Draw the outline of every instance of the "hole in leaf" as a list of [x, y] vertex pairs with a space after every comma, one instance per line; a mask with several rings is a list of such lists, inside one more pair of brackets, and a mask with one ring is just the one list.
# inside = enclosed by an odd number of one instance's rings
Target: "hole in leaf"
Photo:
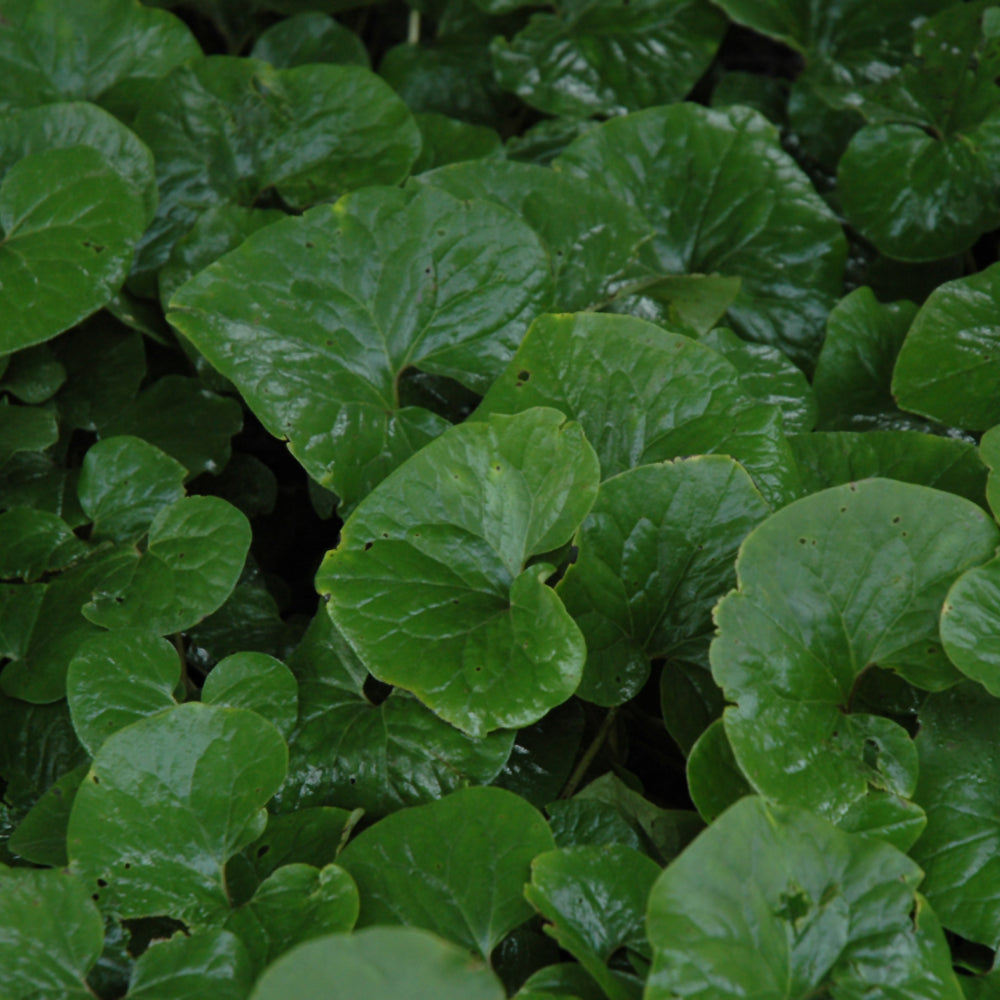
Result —
[[373, 542], [372, 541], [368, 541], [364, 546], [364, 551], [368, 551], [373, 546]]
[[523, 383], [529, 381], [531, 375], [530, 371], [526, 370], [520, 370], [517, 375], [517, 379], [519, 383]]
[[96, 882], [99, 888], [104, 888], [108, 885], [107, 881], [101, 878], [97, 878]]

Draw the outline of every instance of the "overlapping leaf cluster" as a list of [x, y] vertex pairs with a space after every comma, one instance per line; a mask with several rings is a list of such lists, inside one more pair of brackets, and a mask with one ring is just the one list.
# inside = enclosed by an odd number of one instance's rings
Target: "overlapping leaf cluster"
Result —
[[8, 0], [0, 23], [0, 997], [274, 1000], [295, 996], [660, 1000], [685, 996], [978, 998], [997, 993], [1000, 935], [1000, 278], [995, 231], [1000, 221], [1000, 6], [939, 0], [579, 0], [545, 7], [513, 0], [423, 0], [408, 7], [343, 0]]

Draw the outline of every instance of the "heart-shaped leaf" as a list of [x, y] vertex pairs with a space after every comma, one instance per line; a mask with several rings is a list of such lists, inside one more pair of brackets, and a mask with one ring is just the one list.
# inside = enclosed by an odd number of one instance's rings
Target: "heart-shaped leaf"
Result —
[[603, 705], [619, 704], [633, 697], [648, 679], [652, 657], [707, 658], [708, 641], [714, 630], [710, 610], [735, 581], [733, 562], [743, 538], [771, 512], [743, 469], [725, 456], [702, 456], [692, 459], [637, 468], [604, 481], [594, 506], [577, 534], [578, 555], [556, 590], [581, 629], [587, 644], [587, 660], [577, 695]]
[[256, 652], [244, 652], [231, 655], [218, 662], [209, 673], [202, 687], [202, 701], [209, 704], [251, 709], [270, 721], [287, 740], [295, 726], [298, 715], [298, 687], [295, 677], [282, 662], [267, 654]]
[[644, 996], [650, 1000], [666, 1000], [679, 996], [708, 1000], [724, 995], [799, 1000], [828, 993], [833, 996], [894, 995], [938, 1000], [961, 1000], [962, 994], [951, 968], [951, 955], [933, 911], [914, 891], [922, 875], [915, 863], [886, 843], [848, 834], [803, 809], [769, 807], [758, 797], [742, 800], [717, 819], [660, 877], [650, 894], [647, 929], [655, 957]]
[[360, 928], [374, 924], [400, 924], [428, 929], [488, 959], [495, 946], [514, 928], [532, 917], [532, 909], [524, 900], [522, 888], [530, 876], [530, 863], [537, 854], [556, 847], [542, 815], [518, 796], [498, 788], [468, 788], [453, 793], [433, 803], [401, 810], [383, 819], [357, 836], [342, 852], [338, 861], [356, 879], [361, 898]]
[[799, 168], [780, 146], [776, 128], [755, 111], [742, 107], [711, 111], [691, 102], [617, 117], [579, 137], [554, 163], [556, 169], [593, 179], [642, 212], [657, 232], [640, 254], [641, 276], [651, 281], [664, 274], [720, 274], [742, 278], [740, 291], [727, 313], [734, 328], [749, 339], [779, 346], [799, 364], [812, 365], [818, 352], [827, 313], [839, 295], [846, 247], [840, 225]]
[[[530, 319], [552, 299], [547, 256], [531, 229], [505, 209], [482, 202], [463, 203], [438, 190], [404, 191], [372, 188], [263, 230], [185, 285], [173, 298], [170, 319], [222, 373], [239, 387], [249, 405], [272, 434], [289, 438], [291, 449], [313, 477], [336, 492], [347, 507], [353, 506], [394, 468], [448, 425], [442, 418], [420, 407], [400, 407], [399, 376], [409, 367], [455, 379], [477, 391], [485, 389], [513, 353]], [[239, 331], [253, 328], [252, 345]]]
[[284, 779], [287, 757], [285, 744], [277, 730], [253, 711], [185, 704], [132, 724], [109, 737], [101, 746], [75, 800], [69, 828], [70, 868], [91, 887], [105, 909], [122, 917], [168, 915], [192, 925], [212, 924], [230, 911], [224, 875], [226, 861], [261, 834], [266, 820], [264, 806]]
[[410, 690], [440, 716], [475, 737], [495, 729], [525, 727], [568, 698], [579, 684], [585, 653], [583, 638], [555, 593], [543, 583], [554, 569], [546, 564], [530, 565], [529, 560], [566, 544], [595, 499], [599, 477], [598, 460], [579, 426], [549, 408], [534, 408], [511, 417], [500, 415], [452, 428], [404, 464], [362, 502], [343, 528], [339, 548], [327, 554], [316, 578], [319, 591], [330, 595], [329, 611], [367, 668], [380, 680]]
[[874, 829], [907, 848], [922, 827], [922, 815], [910, 802], [917, 776], [915, 751], [906, 731], [886, 717], [850, 713], [859, 675], [874, 667], [892, 669], [912, 683], [931, 690], [947, 687], [961, 677], [942, 653], [937, 620], [948, 588], [962, 571], [991, 557], [998, 541], [997, 527], [978, 506], [958, 497], [920, 486], [875, 479], [832, 488], [805, 498], [776, 513], [747, 536], [737, 561], [738, 590], [724, 598], [715, 611], [719, 633], [710, 650], [713, 673], [732, 705], [724, 712], [726, 732], [740, 767], [757, 791], [779, 802], [807, 807], [851, 829]]

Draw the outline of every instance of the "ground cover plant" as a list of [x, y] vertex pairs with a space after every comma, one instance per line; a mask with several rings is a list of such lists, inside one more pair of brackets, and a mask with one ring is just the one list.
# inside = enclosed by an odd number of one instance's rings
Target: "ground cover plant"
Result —
[[1000, 560], [1000, 6], [932, 0], [573, 0], [557, 5], [506, 0], [158, 0], [4, 0], [0, 27], [0, 999], [285, 1000], [290, 997], [636, 1000], [739, 997], [958, 1000], [1000, 996]]

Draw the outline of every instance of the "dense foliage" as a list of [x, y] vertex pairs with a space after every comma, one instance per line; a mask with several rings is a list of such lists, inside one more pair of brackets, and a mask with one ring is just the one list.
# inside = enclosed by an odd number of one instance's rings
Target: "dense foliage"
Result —
[[0, 23], [0, 1000], [386, 999], [893, 998], [981, 1000], [1000, 989], [1000, 541], [1000, 9], [983, 0], [570, 0], [553, 6], [513, 0], [156, 0], [4, 0]]

